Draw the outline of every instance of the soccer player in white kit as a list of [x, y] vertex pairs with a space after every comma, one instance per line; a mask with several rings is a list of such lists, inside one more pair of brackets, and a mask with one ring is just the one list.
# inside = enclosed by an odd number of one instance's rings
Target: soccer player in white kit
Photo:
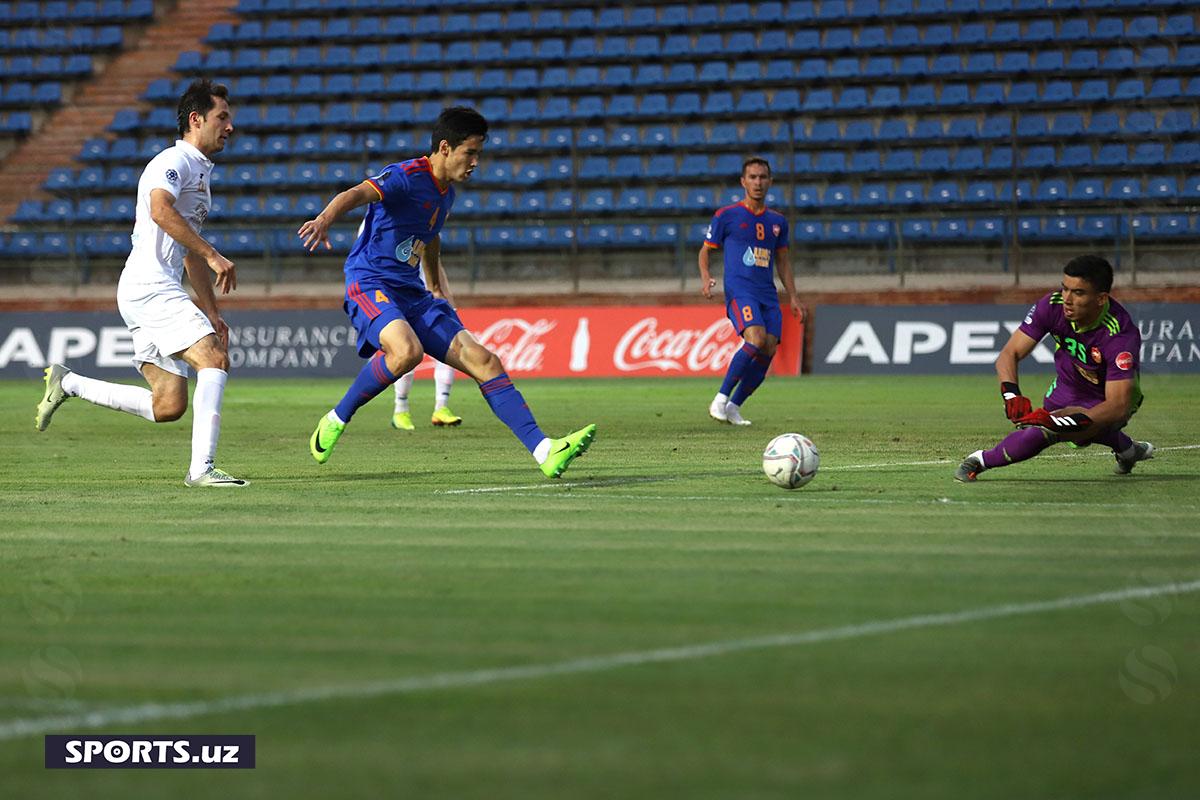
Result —
[[[192, 82], [179, 101], [177, 118], [181, 139], [149, 161], [139, 180], [132, 246], [118, 285], [118, 308], [132, 335], [135, 365], [151, 389], [101, 381], [76, 374], [61, 364], [51, 365], [46, 371], [46, 389], [36, 413], [36, 429], [46, 430], [54, 413], [68, 398], [76, 397], [155, 422], [177, 421], [187, 410], [188, 366], [197, 370], [193, 401], [192, 455], [184, 483], [190, 487], [244, 487], [247, 483], [213, 466], [220, 428], [222, 400], [229, 367], [227, 352], [228, 328], [220, 316], [209, 270], [215, 273], [215, 283], [224, 295], [236, 288], [236, 266], [199, 235], [211, 207], [211, 156], [221, 151], [233, 128], [226, 87], [203, 78]], [[180, 279], [185, 271], [197, 297], [193, 302]]]

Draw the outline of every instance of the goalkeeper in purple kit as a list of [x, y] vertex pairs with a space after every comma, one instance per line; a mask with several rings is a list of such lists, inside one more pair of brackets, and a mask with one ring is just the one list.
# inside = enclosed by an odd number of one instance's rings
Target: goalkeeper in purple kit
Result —
[[[1126, 309], [1110, 297], [1113, 278], [1112, 266], [1102, 257], [1089, 255], [1072, 259], [1064, 268], [1061, 290], [1044, 296], [1032, 307], [995, 362], [1007, 418], [1018, 428], [990, 450], [979, 450], [966, 457], [955, 474], [956, 481], [973, 482], [982, 472], [1032, 458], [1054, 443], [1069, 442], [1081, 447], [1097, 443], [1111, 448], [1116, 459], [1115, 474], [1128, 475], [1137, 463], [1154, 457], [1154, 445], [1135, 441], [1121, 430], [1144, 401], [1139, 382], [1140, 331]], [[1018, 365], [1048, 333], [1054, 339], [1056, 376], [1040, 407], [1035, 409], [1018, 387]]]

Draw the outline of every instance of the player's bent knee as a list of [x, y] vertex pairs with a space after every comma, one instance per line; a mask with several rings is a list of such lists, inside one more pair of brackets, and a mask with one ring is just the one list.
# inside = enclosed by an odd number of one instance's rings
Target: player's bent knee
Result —
[[161, 423], [177, 421], [185, 415], [188, 405], [187, 399], [185, 395], [183, 398], [175, 397], [161, 398], [155, 397], [153, 401], [153, 410], [155, 421]]

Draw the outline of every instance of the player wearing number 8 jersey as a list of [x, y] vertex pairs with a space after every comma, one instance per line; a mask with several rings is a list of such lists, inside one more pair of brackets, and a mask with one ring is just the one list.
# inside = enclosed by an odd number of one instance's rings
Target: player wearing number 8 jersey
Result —
[[477, 165], [488, 128], [486, 120], [474, 109], [458, 106], [444, 109], [433, 126], [430, 156], [390, 165], [379, 174], [337, 195], [317, 217], [302, 224], [297, 233], [310, 251], [322, 244], [331, 249], [327, 233], [332, 222], [355, 207], [369, 206], [345, 265], [346, 295], [343, 306], [356, 329], [359, 354], [369, 359], [340, 402], [321, 419], [310, 439], [310, 452], [316, 461], [324, 465], [354, 412], [420, 363], [425, 352], [474, 378], [491, 409], [519, 438], [548, 477], [559, 477], [573, 459], [585, 452], [596, 434], [593, 424], [560, 439], [546, 438], [497, 356], [470, 336], [445, 296], [444, 273], [440, 268], [440, 233], [454, 201], [454, 183], [467, 180]]
[[745, 193], [741, 202], [718, 209], [709, 227], [698, 257], [702, 294], [709, 300], [716, 282], [710, 275], [709, 251], [723, 249], [725, 311], [744, 343], [732, 359], [721, 387], [709, 407], [710, 417], [739, 426], [751, 424], [740, 413], [741, 406], [764, 380], [780, 340], [782, 321], [775, 278], [777, 272], [787, 294], [792, 313], [802, 319], [803, 313], [795, 289], [792, 271], [788, 257], [788, 225], [786, 217], [765, 206], [765, 198], [772, 181], [769, 163], [764, 159], [752, 156], [743, 163], [741, 183]]
[[[1129, 474], [1137, 462], [1153, 458], [1154, 446], [1148, 442], [1135, 442], [1122, 430], [1143, 402], [1139, 379], [1140, 332], [1128, 311], [1109, 295], [1114, 275], [1110, 263], [1098, 256], [1081, 256], [1070, 261], [1064, 268], [1061, 290], [1043, 296], [1030, 310], [997, 358], [996, 367], [1007, 418], [1019, 428], [990, 450], [974, 452], [965, 458], [954, 477], [961, 482], [972, 482], [983, 471], [1027, 460], [1054, 443], [1066, 441], [1080, 447], [1095, 443], [1110, 446], [1116, 459], [1115, 473]], [[1047, 334], [1054, 340], [1056, 377], [1038, 410], [1018, 387], [1018, 365]]]

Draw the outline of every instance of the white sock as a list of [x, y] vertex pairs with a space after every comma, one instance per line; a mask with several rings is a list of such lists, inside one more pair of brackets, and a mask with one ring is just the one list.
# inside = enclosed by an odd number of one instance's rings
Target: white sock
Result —
[[72, 372], [62, 378], [62, 388], [67, 395], [78, 397], [97, 405], [125, 412], [154, 422], [152, 393], [144, 387], [113, 383], [85, 377]]
[[551, 439], [547, 437], [542, 440], [535, 448], [532, 453], [535, 460], [539, 465], [543, 464], [548, 457], [551, 445]]
[[455, 368], [441, 362], [437, 362], [435, 368], [435, 379], [436, 393], [435, 410], [444, 407], [448, 405], [451, 390], [455, 376]]
[[223, 370], [212, 368], [198, 369], [197, 379], [192, 401], [193, 424], [192, 439], [192, 454], [189, 475], [193, 478], [199, 477], [213, 465], [220, 431], [221, 413], [224, 389], [227, 381], [227, 373]]
[[716, 395], [713, 402], [715, 403], [719, 403], [723, 405], [728, 403], [729, 396], [719, 392]]
[[740, 406], [731, 402], [726, 402], [726, 412], [729, 413], [740, 412]]
[[327, 418], [331, 421], [343, 425], [347, 423], [340, 418], [337, 414], [335, 409], [333, 409], [327, 414]]
[[408, 397], [414, 380], [414, 372], [411, 371], [400, 377], [394, 384], [395, 390], [395, 398], [394, 413], [404, 413], [409, 411]]

